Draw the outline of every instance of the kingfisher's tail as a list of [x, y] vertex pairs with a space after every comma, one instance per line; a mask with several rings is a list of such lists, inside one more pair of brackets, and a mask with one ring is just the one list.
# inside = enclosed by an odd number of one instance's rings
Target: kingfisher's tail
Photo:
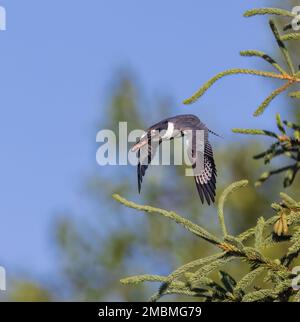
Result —
[[209, 132], [214, 135], [216, 136], [224, 139], [224, 137], [216, 133], [209, 129], [208, 128], [208, 132]]

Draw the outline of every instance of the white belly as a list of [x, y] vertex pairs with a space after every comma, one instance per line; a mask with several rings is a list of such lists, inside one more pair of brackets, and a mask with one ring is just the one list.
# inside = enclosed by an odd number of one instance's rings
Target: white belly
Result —
[[165, 139], [169, 139], [173, 136], [174, 130], [174, 123], [170, 122], [168, 122], [168, 126], [166, 131], [164, 135], [160, 138]]

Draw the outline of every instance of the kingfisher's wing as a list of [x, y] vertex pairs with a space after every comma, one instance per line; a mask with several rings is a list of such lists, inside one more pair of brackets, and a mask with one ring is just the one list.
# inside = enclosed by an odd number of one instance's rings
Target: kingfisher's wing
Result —
[[139, 193], [140, 193], [142, 181], [146, 171], [149, 165], [153, 159], [157, 150], [158, 147], [161, 142], [161, 140], [155, 142], [151, 141], [151, 136], [147, 132], [147, 144], [144, 145], [139, 148], [137, 153], [138, 161], [137, 169], [138, 189]]
[[[209, 206], [211, 201], [213, 202], [215, 201], [216, 179], [217, 173], [215, 164], [213, 154], [212, 148], [208, 140], [208, 132], [205, 128], [203, 139], [199, 144], [196, 139], [196, 131], [193, 130], [190, 135], [187, 136], [187, 153], [191, 162], [194, 174], [194, 178], [198, 192], [200, 198], [202, 203], [204, 203], [204, 196]], [[203, 128], [200, 129], [203, 130]]]

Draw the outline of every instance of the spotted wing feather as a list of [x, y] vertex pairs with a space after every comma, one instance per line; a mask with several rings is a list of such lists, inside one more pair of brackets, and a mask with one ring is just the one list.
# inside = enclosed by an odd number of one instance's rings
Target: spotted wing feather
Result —
[[208, 140], [208, 132], [206, 128], [200, 125], [198, 130], [204, 130], [203, 145], [195, 144], [196, 140], [196, 131], [193, 131], [191, 135], [187, 135], [188, 141], [188, 155], [192, 164], [192, 167], [194, 171], [194, 178], [198, 193], [202, 203], [206, 200], [206, 201], [210, 206], [210, 203], [215, 201], [216, 179], [217, 174], [214, 160], [213, 153], [211, 146]]
[[203, 157], [204, 163], [203, 170], [194, 177], [197, 189], [202, 203], [204, 203], [204, 196], [206, 201], [210, 206], [210, 203], [215, 201], [216, 179], [217, 173], [215, 164], [213, 156], [213, 152], [210, 143], [207, 141], [204, 148], [204, 159]]

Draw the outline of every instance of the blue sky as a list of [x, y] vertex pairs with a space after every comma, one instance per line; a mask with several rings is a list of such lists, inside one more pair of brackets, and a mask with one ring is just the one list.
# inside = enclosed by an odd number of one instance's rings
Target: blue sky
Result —
[[205, 81], [219, 71], [233, 67], [269, 68], [255, 59], [239, 58], [239, 51], [245, 49], [260, 49], [277, 56], [272, 38], [265, 28], [267, 17], [246, 19], [241, 16], [246, 9], [264, 5], [260, 0], [242, 1], [214, 1], [180, 0], [125, 0], [89, 0], [85, 1], [59, 0], [0, 0], [0, 4], [7, 9], [7, 31], [0, 33], [0, 98], [1, 102], [0, 133], [1, 148], [0, 189], [1, 193], [0, 210], [1, 229], [0, 238], [0, 264], [6, 267], [8, 273], [15, 271], [28, 272], [44, 277], [55, 269], [55, 258], [51, 228], [59, 212], [80, 213], [84, 206], [81, 189], [84, 176], [97, 168], [95, 160], [95, 139], [96, 133], [93, 129], [97, 121], [102, 119], [110, 82], [116, 71], [125, 66], [130, 68], [136, 73], [147, 98], [159, 94], [169, 94], [174, 100], [174, 113], [194, 113], [231, 141], [231, 127], [273, 127], [267, 122], [279, 111], [286, 115], [282, 108], [284, 100], [279, 97], [261, 118], [253, 118], [252, 114], [256, 107], [258, 99], [263, 100], [275, 85], [264, 79], [259, 80], [249, 77], [231, 77], [214, 86], [199, 103], [186, 107], [181, 102], [195, 91]]

